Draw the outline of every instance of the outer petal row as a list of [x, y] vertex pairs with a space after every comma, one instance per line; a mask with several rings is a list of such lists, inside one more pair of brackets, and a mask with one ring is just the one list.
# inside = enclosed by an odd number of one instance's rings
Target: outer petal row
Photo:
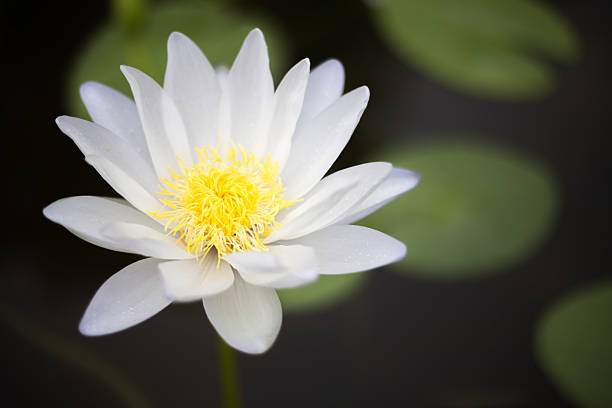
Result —
[[[110, 277], [98, 290], [91, 301], [78, 328], [84, 335], [95, 336], [113, 333], [133, 326], [151, 317], [169, 305], [171, 301], [163, 292], [169, 288], [163, 285], [162, 276], [170, 273], [179, 274], [180, 278], [173, 278], [175, 284], [183, 278], [185, 283], [193, 277], [192, 272], [197, 265], [194, 261], [186, 261], [164, 262], [152, 258], [148, 258], [129, 265]], [[237, 275], [228, 288], [213, 295], [205, 296], [203, 302], [206, 314], [218, 333], [228, 344], [244, 352], [254, 354], [262, 353], [270, 347], [278, 335], [282, 320], [282, 310], [278, 297], [273, 289], [254, 286], [244, 281]], [[209, 280], [211, 286], [217, 285]], [[230, 269], [229, 274], [234, 278]]]
[[303, 197], [303, 201], [289, 208], [278, 216], [278, 221], [282, 224], [281, 228], [272, 232], [266, 239], [265, 243], [271, 243], [278, 240], [286, 240], [303, 236], [331, 225], [340, 219], [353, 208], [377, 186], [384, 180], [391, 171], [392, 167], [389, 163], [379, 162], [373, 162], [347, 168], [334, 173], [321, 180], [308, 194]]
[[[152, 210], [159, 206], [159, 202], [154, 198], [157, 179], [150, 163], [134, 150], [133, 146], [126, 141], [100, 125], [81, 119], [65, 116], [57, 117], [56, 122], [61, 130], [73, 140], [85, 156], [89, 163], [93, 165], [107, 182], [134, 205], [142, 210]], [[126, 188], [134, 185], [138, 188]]]
[[170, 304], [171, 300], [164, 296], [162, 288], [162, 279], [157, 268], [160, 261], [152, 258], [148, 258], [134, 263], [121, 270], [109, 278], [98, 290], [91, 301], [78, 327], [82, 334], [92, 336], [108, 334], [122, 330], [137, 324], [153, 316]]
[[210, 254], [200, 263], [195, 260], [182, 260], [165, 262], [160, 264], [159, 267], [163, 278], [165, 291], [166, 296], [177, 301], [191, 301], [220, 293], [228, 289], [234, 283], [234, 274], [229, 264], [222, 262], [218, 265], [218, 260], [216, 254]]
[[300, 238], [286, 242], [292, 244], [302, 245], [313, 249], [316, 256], [316, 266], [318, 274], [341, 274], [365, 271], [398, 261], [405, 256], [406, 248], [403, 243], [379, 231], [361, 226], [351, 225], [335, 225]]
[[349, 224], [357, 221], [376, 211], [396, 198], [400, 195], [416, 187], [420, 180], [420, 174], [411, 171], [399, 168], [393, 168], [389, 174], [375, 189], [348, 212], [345, 214], [343, 219], [336, 222], [339, 224]]
[[268, 251], [254, 251], [236, 252], [228, 255], [224, 258], [237, 269], [244, 280], [254, 285], [281, 288], [295, 287], [309, 283], [317, 278], [315, 251], [311, 248], [299, 245], [286, 246], [282, 245], [269, 246]]
[[79, 196], [59, 200], [46, 207], [43, 212], [47, 218], [62, 225], [75, 234], [85, 240], [96, 245], [113, 250], [132, 253], [164, 259], [186, 259], [194, 257], [184, 250], [184, 246], [165, 234], [163, 227], [144, 214], [138, 211], [122, 200], [110, 199], [88, 196]]
[[203, 303], [207, 316], [221, 337], [231, 346], [246, 353], [259, 354], [269, 349], [278, 335], [282, 321], [282, 310], [280, 302], [274, 289], [252, 285], [244, 281], [238, 274], [231, 288], [217, 295], [203, 298]]

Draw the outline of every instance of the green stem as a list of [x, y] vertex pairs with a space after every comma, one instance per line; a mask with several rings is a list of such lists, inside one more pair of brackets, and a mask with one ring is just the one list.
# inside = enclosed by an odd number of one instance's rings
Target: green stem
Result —
[[236, 356], [234, 349], [227, 345], [224, 340], [219, 337], [218, 345], [220, 382], [221, 400], [221, 406], [225, 408], [238, 408], [242, 406], [241, 401], [240, 386], [238, 380], [238, 374]]

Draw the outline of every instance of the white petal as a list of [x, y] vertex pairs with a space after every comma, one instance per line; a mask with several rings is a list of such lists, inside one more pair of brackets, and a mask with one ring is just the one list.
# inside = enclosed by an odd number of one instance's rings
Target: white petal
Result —
[[221, 91], [218, 121], [218, 133], [217, 137], [218, 141], [224, 143], [229, 139], [230, 131], [231, 131], [230, 102], [229, 95], [227, 91], [227, 81], [229, 70], [224, 66], [217, 66], [215, 69], [217, 80]]
[[170, 96], [151, 78], [137, 69], [125, 66], [121, 66], [122, 71], [129, 83], [134, 96], [156, 173], [161, 178], [171, 178], [170, 168], [177, 172], [181, 170], [177, 155], [181, 158], [186, 165], [192, 165], [192, 154], [184, 125], [177, 108]]
[[80, 95], [93, 121], [120, 137], [130, 144], [137, 153], [152, 166], [152, 164], [146, 141], [135, 102], [124, 94], [112, 88], [96, 82], [90, 81], [82, 84], [80, 88]]
[[342, 94], [344, 87], [345, 74], [342, 64], [337, 59], [332, 59], [324, 62], [312, 70], [305, 96], [302, 111], [298, 123], [298, 127], [303, 125], [315, 117], [339, 98]]
[[411, 171], [399, 168], [393, 168], [390, 174], [362, 201], [355, 207], [341, 220], [336, 223], [341, 224], [350, 224], [359, 220], [374, 212], [390, 202], [402, 194], [414, 188], [420, 182], [420, 174]]
[[138, 181], [133, 178], [132, 174], [127, 173], [112, 162], [103, 157], [92, 155], [85, 157], [85, 160], [96, 169], [103, 179], [116, 191], [135, 207], [144, 212], [149, 211], [156, 211], [162, 209], [163, 205], [159, 201], [156, 196], [142, 186]]
[[89, 336], [95, 336], [113, 333], [133, 326], [153, 316], [172, 302], [163, 295], [162, 280], [157, 267], [159, 260], [148, 258], [134, 263], [116, 273], [107, 280], [98, 290], [91, 301], [79, 325], [79, 329], [82, 334]]
[[[245, 149], [253, 151], [256, 156], [261, 156], [266, 146], [266, 134], [270, 119], [274, 92], [274, 87], [269, 65], [267, 47], [262, 32], [258, 29], [254, 29], [247, 36], [238, 55], [229, 72], [226, 85], [225, 93], [228, 97], [230, 121], [230, 136], [234, 142], [241, 144]], [[229, 135], [221, 135], [225, 138]]]
[[227, 82], [227, 79], [229, 71], [227, 67], [223, 65], [218, 65], [220, 66], [215, 67], [215, 72], [220, 89], [221, 89], [222, 92]]
[[355, 89], [343, 96], [313, 119], [303, 126], [297, 129], [293, 141], [289, 158], [281, 176], [283, 183], [286, 187], [286, 199], [291, 200], [299, 198], [310, 190], [323, 176], [329, 169], [347, 143], [361, 116], [367, 104], [369, 97], [369, 90], [366, 86]]
[[209, 253], [201, 264], [196, 260], [186, 260], [163, 262], [159, 266], [164, 283], [165, 291], [166, 296], [176, 301], [191, 301], [220, 293], [228, 289], [234, 283], [234, 274], [228, 263], [222, 261], [218, 266], [216, 252], [213, 256]]
[[50, 220], [63, 226], [83, 239], [96, 245], [113, 250], [169, 259], [183, 259], [192, 257], [182, 247], [176, 246], [174, 240], [164, 234], [163, 227], [149, 217], [130, 206], [111, 199], [89, 196], [78, 196], [59, 200], [49, 205], [43, 210], [43, 214]]
[[334, 173], [324, 178], [305, 196], [301, 202], [290, 207], [276, 218], [282, 227], [274, 231], [266, 238], [265, 243], [296, 238], [326, 227], [341, 219], [377, 186], [391, 171], [392, 167], [389, 163], [379, 162], [372, 162], [344, 169]]
[[186, 252], [184, 244], [156, 228], [135, 223], [121, 222], [112, 222], [102, 228], [101, 235], [109, 240], [123, 251], [161, 259], [190, 259], [194, 257], [191, 253]]
[[251, 354], [261, 354], [270, 348], [278, 335], [282, 321], [282, 310], [280, 302], [274, 289], [255, 286], [243, 281], [237, 274], [234, 283], [229, 289], [219, 294], [204, 298], [203, 302], [206, 314], [219, 335], [231, 346], [243, 352]]
[[266, 152], [271, 154], [274, 159], [278, 162], [279, 170], [283, 168], [289, 154], [292, 138], [294, 133], [297, 120], [301, 111], [306, 87], [308, 80], [310, 63], [308, 59], [304, 59], [293, 67], [285, 76], [281, 82], [274, 96], [274, 111], [268, 135], [268, 148]]
[[173, 32], [168, 39], [168, 61], [164, 81], [164, 87], [175, 103], [184, 122], [190, 144], [194, 148], [199, 148], [208, 145], [213, 145], [217, 143], [217, 124], [220, 89], [214, 69], [205, 56], [194, 42], [181, 33]]
[[224, 257], [240, 274], [244, 280], [254, 285], [278, 288], [296, 287], [316, 280], [318, 276], [316, 269], [316, 259], [314, 250], [305, 246], [295, 245], [290, 246], [277, 245], [268, 247], [268, 251], [254, 251], [234, 252]]
[[381, 232], [361, 226], [351, 225], [335, 225], [286, 243], [304, 245], [314, 248], [316, 253], [318, 272], [322, 274], [342, 274], [363, 271], [376, 268], [400, 260], [405, 256], [406, 248], [403, 243]]
[[155, 194], [156, 188], [158, 181], [154, 171], [149, 161], [144, 159], [129, 143], [107, 129], [97, 124], [78, 118], [66, 116], [61, 116], [56, 119], [57, 125], [66, 135], [70, 137], [83, 153], [86, 157], [93, 155], [102, 157], [113, 164], [134, 179], [134, 181], [151, 194]]

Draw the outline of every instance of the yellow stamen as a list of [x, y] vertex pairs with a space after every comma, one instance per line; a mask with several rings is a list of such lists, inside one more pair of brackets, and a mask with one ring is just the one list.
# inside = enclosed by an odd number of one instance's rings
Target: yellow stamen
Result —
[[159, 187], [160, 200], [168, 209], [149, 213], [152, 217], [166, 220], [165, 228], [168, 234], [177, 238], [177, 242], [184, 242], [186, 250], [202, 260], [214, 246], [219, 258], [231, 252], [250, 250], [267, 250], [262, 240], [281, 225], [274, 220], [279, 211], [292, 205], [295, 201], [284, 200], [282, 184], [278, 174], [278, 166], [269, 156], [263, 161], [241, 147], [232, 144], [223, 158], [218, 149], [211, 146], [196, 150], [200, 162], [188, 167], [178, 158], [183, 171], [179, 174], [172, 171], [170, 179], [163, 178]]

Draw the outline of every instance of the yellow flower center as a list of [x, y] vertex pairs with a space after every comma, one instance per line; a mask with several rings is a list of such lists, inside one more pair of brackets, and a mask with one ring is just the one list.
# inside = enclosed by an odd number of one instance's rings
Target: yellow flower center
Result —
[[181, 160], [182, 174], [173, 173], [171, 179], [162, 178], [159, 194], [163, 197], [159, 199], [168, 209], [149, 213], [155, 218], [166, 220], [165, 226], [168, 233], [184, 243], [187, 251], [202, 259], [212, 248], [216, 249], [219, 258], [231, 252], [250, 250], [267, 250], [262, 240], [281, 225], [275, 221], [276, 213], [296, 202], [283, 200], [283, 188], [278, 172], [278, 165], [268, 157], [263, 161], [241, 147], [233, 145], [227, 149], [226, 155], [222, 156], [217, 148], [207, 146], [196, 151], [200, 161], [188, 168]]

